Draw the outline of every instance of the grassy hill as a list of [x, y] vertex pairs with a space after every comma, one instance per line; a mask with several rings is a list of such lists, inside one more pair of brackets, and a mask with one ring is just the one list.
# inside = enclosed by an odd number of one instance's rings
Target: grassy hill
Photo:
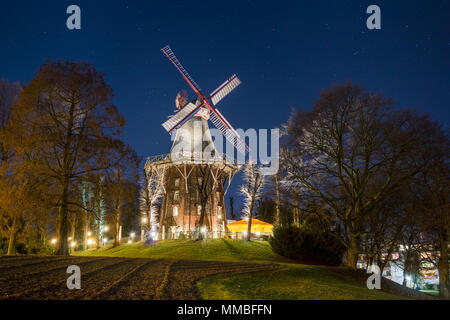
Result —
[[140, 243], [125, 245], [114, 248], [110, 246], [97, 250], [90, 250], [75, 254], [86, 256], [101, 256], [139, 258], [158, 258], [188, 260], [198, 260], [234, 262], [278, 263], [281, 267], [275, 270], [244, 273], [223, 274], [201, 279], [197, 284], [201, 297], [205, 299], [361, 299], [405, 299], [409, 298], [400, 291], [391, 290], [382, 285], [382, 290], [369, 290], [365, 285], [365, 275], [360, 276], [347, 272], [344, 268], [308, 265], [300, 264], [282, 257], [274, 253], [267, 242], [259, 241], [248, 242], [240, 240], [218, 239], [209, 239], [204, 241], [184, 240], [171, 240], [161, 241], [153, 247], [148, 247]]
[[92, 256], [128, 257], [137, 258], [161, 258], [187, 260], [227, 261], [240, 262], [287, 262], [288, 260], [274, 253], [267, 242], [261, 241], [253, 241], [249, 242], [240, 240], [222, 239], [206, 239], [202, 241], [188, 240], [169, 240], [159, 241], [157, 245], [150, 247], [140, 243], [136, 243], [128, 245], [124, 245], [114, 248], [110, 246], [105, 247], [98, 250], [89, 250], [75, 255]]
[[276, 270], [228, 275], [219, 275], [202, 279], [197, 284], [198, 288], [203, 299], [212, 299], [216, 300], [229, 299], [248, 299], [263, 300], [267, 299], [284, 300], [365, 300], [390, 300], [407, 299], [406, 297], [397, 295], [381, 290], [370, 290], [353, 277], [340, 275], [332, 271], [332, 268], [321, 266], [299, 265], [283, 265], [280, 269]]

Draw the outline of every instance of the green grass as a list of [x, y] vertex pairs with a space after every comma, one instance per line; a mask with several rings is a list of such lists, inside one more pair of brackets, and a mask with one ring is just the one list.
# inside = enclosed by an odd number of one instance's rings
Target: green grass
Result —
[[268, 243], [264, 241], [253, 241], [249, 242], [241, 240], [221, 239], [206, 239], [201, 241], [189, 240], [169, 240], [159, 241], [157, 245], [149, 247], [141, 243], [123, 245], [113, 248], [109, 246], [96, 250], [90, 250], [78, 253], [74, 255], [89, 256], [131, 257], [134, 258], [162, 258], [188, 260], [228, 261], [241, 262], [287, 262], [288, 260], [274, 253]]
[[375, 299], [404, 299], [404, 297], [391, 294], [382, 290], [370, 290], [350, 275], [342, 273], [333, 272], [334, 268], [321, 266], [303, 265], [293, 262], [274, 253], [268, 243], [263, 241], [250, 241], [223, 239], [207, 239], [202, 241], [188, 240], [171, 240], [159, 241], [157, 245], [149, 247], [139, 243], [123, 245], [115, 248], [108, 246], [100, 249], [76, 253], [81, 256], [100, 256], [138, 258], [160, 258], [190, 260], [224, 261], [270, 263], [279, 263], [281, 267], [275, 270], [246, 273], [225, 274], [205, 278], [200, 280], [197, 285], [202, 298], [207, 299], [233, 300], [238, 299]]
[[370, 290], [349, 276], [343, 276], [331, 272], [329, 267], [301, 265], [283, 264], [283, 267], [277, 270], [227, 275], [219, 275], [202, 279], [197, 283], [202, 299], [233, 300], [240, 299], [263, 300], [267, 299], [284, 300], [321, 300], [325, 299], [334, 300], [346, 300], [351, 299], [368, 300], [372, 299], [379, 300], [405, 299], [406, 298], [388, 293], [381, 290]]
[[439, 296], [439, 291], [437, 290], [418, 290], [421, 292], [429, 294], [435, 296]]

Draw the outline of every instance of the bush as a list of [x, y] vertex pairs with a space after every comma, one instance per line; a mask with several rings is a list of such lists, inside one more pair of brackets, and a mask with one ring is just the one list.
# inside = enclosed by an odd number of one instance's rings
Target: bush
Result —
[[298, 260], [309, 263], [331, 265], [341, 265], [343, 253], [345, 252], [345, 248], [335, 236], [329, 232], [320, 232], [294, 226], [290, 225], [291, 226], [276, 227], [273, 231], [273, 236], [268, 240], [273, 250], [273, 251], [285, 257]]

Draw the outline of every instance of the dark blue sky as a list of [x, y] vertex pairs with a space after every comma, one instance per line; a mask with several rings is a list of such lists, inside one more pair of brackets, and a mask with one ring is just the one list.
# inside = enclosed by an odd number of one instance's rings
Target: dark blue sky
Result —
[[[4, 1], [0, 7], [0, 76], [27, 83], [47, 59], [67, 59], [87, 61], [105, 73], [106, 81], [115, 91], [115, 103], [128, 120], [125, 139], [142, 156], [153, 155], [169, 152], [171, 138], [160, 125], [174, 109], [174, 98], [179, 89], [187, 87], [181, 77], [159, 50], [169, 43], [183, 64], [207, 94], [235, 72], [242, 81], [242, 85], [220, 103], [220, 110], [236, 128], [275, 128], [286, 121], [293, 107], [310, 108], [319, 91], [327, 86], [349, 80], [362, 85], [367, 89], [393, 97], [399, 108], [410, 107], [429, 113], [447, 126], [450, 118], [450, 1], [440, 1], [259, 1], [85, 1], [74, 0], [70, 1]], [[81, 7], [82, 30], [69, 31], [66, 27], [66, 9], [71, 3]], [[366, 7], [375, 3], [381, 7], [382, 30], [371, 30], [366, 29]]]

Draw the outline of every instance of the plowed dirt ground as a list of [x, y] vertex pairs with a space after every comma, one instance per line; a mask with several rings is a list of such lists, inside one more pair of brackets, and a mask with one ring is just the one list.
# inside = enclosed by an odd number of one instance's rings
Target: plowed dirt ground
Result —
[[[83, 299], [109, 299], [122, 300], [145, 299], [199, 299], [199, 294], [196, 287], [196, 282], [200, 279], [207, 276], [226, 273], [252, 272], [276, 268], [276, 264], [265, 264], [228, 262], [157, 259], [86, 257], [66, 257], [53, 256], [49, 257], [0, 257], [0, 299], [52, 299], [60, 300]], [[66, 282], [69, 276], [66, 272], [69, 265], [76, 265], [80, 267], [81, 273], [81, 289], [68, 290]]]

